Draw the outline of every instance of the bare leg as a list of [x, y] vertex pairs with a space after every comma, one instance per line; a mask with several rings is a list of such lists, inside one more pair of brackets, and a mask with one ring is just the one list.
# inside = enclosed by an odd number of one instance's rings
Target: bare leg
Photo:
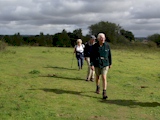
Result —
[[91, 70], [92, 74], [91, 72], [91, 78], [94, 79], [95, 73], [95, 71], [93, 70]]
[[88, 66], [87, 74], [87, 78], [86, 81], [89, 81], [91, 78], [91, 73], [92, 71], [90, 65], [90, 58], [88, 57], [86, 57], [86, 61]]
[[103, 90], [106, 90], [107, 88], [107, 84], [106, 75], [102, 75], [103, 86]]
[[96, 87], [97, 85], [96, 93], [99, 94], [100, 92], [100, 76], [97, 76], [96, 74]]
[[[106, 93], [107, 87], [107, 73], [106, 74], [102, 74], [103, 87], [103, 94], [102, 92], [103, 99], [104, 99], [108, 98]], [[106, 68], [107, 70], [106, 72], [108, 72], [108, 68], [109, 67]]]

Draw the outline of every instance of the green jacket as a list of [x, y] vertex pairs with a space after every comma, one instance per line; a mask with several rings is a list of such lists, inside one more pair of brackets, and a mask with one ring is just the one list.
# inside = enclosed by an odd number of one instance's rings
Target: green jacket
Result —
[[108, 43], [106, 42], [102, 44], [104, 45], [100, 46], [98, 41], [97, 43], [93, 45], [93, 48], [91, 53], [90, 62], [90, 66], [92, 66], [102, 68], [108, 66], [110, 66], [112, 64], [112, 60], [110, 47]]

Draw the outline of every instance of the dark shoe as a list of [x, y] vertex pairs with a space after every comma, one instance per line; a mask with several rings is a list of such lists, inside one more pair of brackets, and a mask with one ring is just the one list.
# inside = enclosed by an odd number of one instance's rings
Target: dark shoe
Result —
[[103, 95], [103, 99], [107, 99], [108, 97], [106, 94], [106, 90], [103, 90], [103, 94], [101, 95]]
[[87, 79], [86, 77], [86, 81], [89, 81], [88, 77]]
[[87, 78], [86, 81], [89, 81]]
[[109, 97], [107, 96], [103, 96], [103, 99], [107, 99]]
[[91, 78], [90, 81], [93, 82], [94, 82], [94, 78]]
[[97, 86], [96, 93], [99, 94], [100, 94], [100, 88], [101, 87]]

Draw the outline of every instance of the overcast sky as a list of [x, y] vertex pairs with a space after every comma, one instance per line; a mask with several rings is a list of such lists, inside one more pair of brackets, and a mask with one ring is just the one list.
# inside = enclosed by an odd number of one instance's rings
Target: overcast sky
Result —
[[68, 32], [73, 32], [73, 30], [81, 28], [83, 32], [83, 35], [88, 34], [88, 26], [92, 25], [101, 21], [108, 21], [119, 25], [126, 30], [130, 31], [137, 37], [146, 37], [155, 33], [160, 33], [160, 12], [159, 14], [160, 9], [159, 4], [160, 6], [160, 0], [0, 0], [0, 34], [7, 35], [5, 34], [12, 35], [19, 32], [21, 35], [26, 34], [36, 35], [42, 32], [45, 34], [54, 34], [60, 32], [64, 29]]

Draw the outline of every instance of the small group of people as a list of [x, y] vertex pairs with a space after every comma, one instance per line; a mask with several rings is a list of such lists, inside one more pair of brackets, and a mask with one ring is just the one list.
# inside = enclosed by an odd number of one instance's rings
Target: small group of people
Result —
[[83, 66], [84, 59], [86, 60], [88, 67], [86, 81], [91, 81], [93, 82], [95, 78], [96, 84], [96, 93], [99, 94], [100, 94], [100, 77], [101, 75], [103, 88], [102, 97], [103, 99], [107, 99], [108, 97], [106, 92], [107, 88], [107, 75], [109, 68], [111, 68], [112, 63], [111, 50], [109, 45], [106, 41], [106, 38], [104, 33], [99, 33], [97, 37], [97, 41], [98, 40], [96, 43], [96, 37], [93, 35], [90, 36], [90, 40], [87, 43], [83, 44], [82, 45], [82, 40], [80, 39], [77, 40], [77, 45], [75, 45], [74, 50], [74, 52], [76, 55], [78, 66], [78, 70], [81, 70]]

